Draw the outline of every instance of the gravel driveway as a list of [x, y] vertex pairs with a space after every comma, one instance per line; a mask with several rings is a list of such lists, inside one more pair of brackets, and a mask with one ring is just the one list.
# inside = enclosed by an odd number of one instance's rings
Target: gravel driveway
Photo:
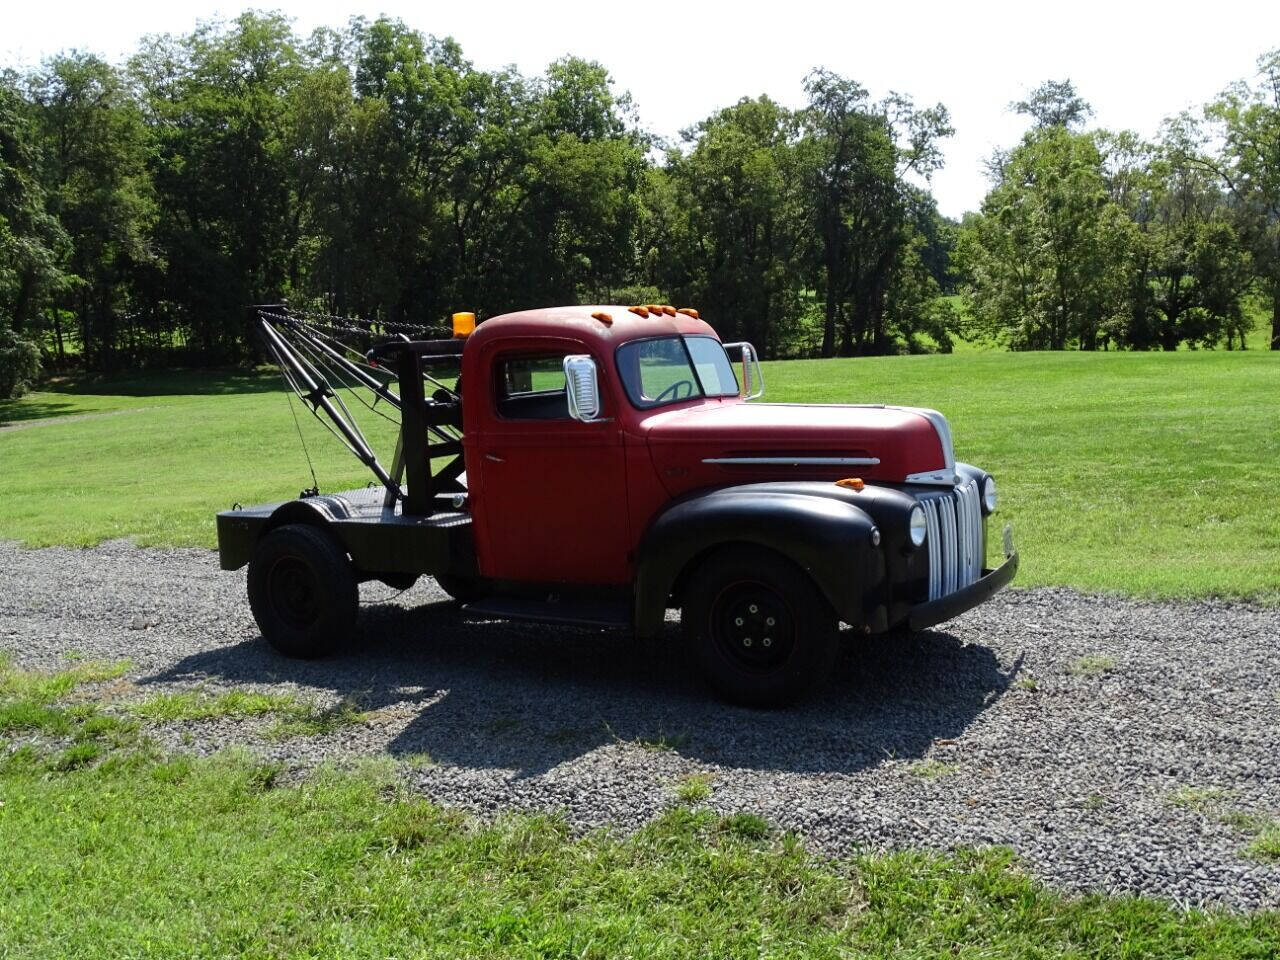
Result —
[[368, 712], [367, 721], [320, 737], [266, 740], [262, 719], [220, 719], [160, 728], [153, 735], [173, 749], [207, 752], [238, 742], [294, 764], [363, 755], [411, 758], [403, 773], [425, 796], [485, 814], [505, 809], [560, 809], [574, 826], [639, 825], [673, 802], [680, 781], [694, 772], [709, 776], [713, 809], [758, 813], [824, 851], [1008, 844], [1044, 879], [1066, 889], [1142, 892], [1190, 904], [1280, 907], [1280, 866], [1249, 859], [1249, 823], [1280, 816], [1280, 611], [1219, 603], [1148, 604], [1054, 590], [1012, 591], [936, 631], [898, 642], [854, 640], [834, 680], [819, 698], [788, 712], [756, 712], [715, 703], [688, 673], [673, 628], [664, 640], [644, 643], [614, 634], [537, 626], [464, 623], [429, 579], [400, 596], [377, 584], [364, 588], [363, 637], [347, 655], [313, 664], [282, 659], [262, 642], [247, 610], [243, 573], [221, 573], [210, 551], [140, 549], [118, 542], [87, 550], [25, 550], [0, 542], [0, 645], [23, 667], [62, 666], [69, 650], [97, 659], [129, 658], [133, 667], [110, 695], [124, 699], [190, 687], [283, 690], [328, 704], [350, 697]]

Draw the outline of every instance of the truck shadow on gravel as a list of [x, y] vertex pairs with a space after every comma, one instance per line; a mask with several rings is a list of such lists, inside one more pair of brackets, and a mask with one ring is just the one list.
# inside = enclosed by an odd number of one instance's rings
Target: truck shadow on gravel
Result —
[[820, 773], [853, 772], [895, 758], [921, 757], [935, 740], [956, 738], [1008, 688], [1020, 665], [1002, 666], [988, 647], [969, 644], [946, 632], [929, 631], [913, 637], [865, 638], [851, 634], [835, 675], [817, 696], [784, 711], [757, 711], [719, 703], [695, 675], [681, 647], [678, 625], [670, 622], [664, 637], [644, 642], [621, 634], [527, 624], [465, 622], [449, 602], [418, 606], [368, 605], [361, 613], [362, 636], [347, 652], [318, 662], [281, 658], [261, 638], [196, 653], [142, 683], [195, 682], [210, 678], [229, 684], [291, 683], [348, 698], [364, 710], [411, 717], [384, 745], [392, 756], [427, 753], [435, 762], [463, 767], [511, 769], [532, 777], [605, 744], [620, 742], [728, 767]]

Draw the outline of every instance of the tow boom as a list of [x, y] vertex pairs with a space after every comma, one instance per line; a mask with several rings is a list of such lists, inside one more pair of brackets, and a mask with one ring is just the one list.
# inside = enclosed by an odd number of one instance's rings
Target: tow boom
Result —
[[[423, 360], [458, 360], [464, 343], [457, 339], [411, 340], [404, 335], [378, 342], [364, 354], [332, 334], [373, 338], [373, 331], [341, 318], [317, 318], [280, 306], [258, 308], [257, 324], [266, 346], [281, 370], [287, 384], [313, 414], [363, 463], [386, 489], [385, 506], [392, 507], [399, 502], [404, 513], [430, 515], [436, 493], [465, 490], [462, 484], [461, 404], [458, 392], [423, 371]], [[396, 448], [390, 470], [383, 466], [338, 390], [344, 389], [370, 411], [398, 425]], [[375, 374], [395, 372], [399, 393]], [[431, 472], [432, 459], [451, 458], [435, 475]], [[376, 408], [380, 400], [399, 416], [392, 416]], [[436, 386], [430, 398], [426, 394], [425, 383]], [[426, 328], [402, 326], [421, 332]]]

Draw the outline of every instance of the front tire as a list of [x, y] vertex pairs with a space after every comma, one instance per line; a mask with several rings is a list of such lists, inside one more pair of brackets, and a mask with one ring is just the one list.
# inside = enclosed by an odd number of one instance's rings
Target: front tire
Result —
[[358, 611], [358, 590], [356, 574], [342, 547], [325, 530], [297, 524], [278, 527], [260, 538], [248, 569], [248, 594], [253, 615], [265, 639], [278, 651], [290, 657], [313, 659], [327, 655], [354, 633]]
[[831, 674], [838, 652], [838, 620], [828, 601], [804, 572], [782, 556], [760, 547], [724, 548], [703, 562], [686, 586], [682, 611], [682, 630], [703, 675], [720, 696], [732, 702], [753, 707], [775, 707], [792, 703], [811, 691]]

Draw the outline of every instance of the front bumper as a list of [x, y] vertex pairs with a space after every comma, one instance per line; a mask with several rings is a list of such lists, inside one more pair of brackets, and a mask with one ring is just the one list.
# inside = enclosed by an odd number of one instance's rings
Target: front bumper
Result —
[[912, 631], [923, 630], [950, 619], [983, 602], [1012, 580], [1017, 571], [1019, 559], [1017, 551], [1013, 548], [1011, 530], [1006, 526], [1004, 533], [1005, 562], [993, 569], [984, 570], [982, 577], [968, 586], [940, 598], [913, 607], [908, 618], [908, 625]]

